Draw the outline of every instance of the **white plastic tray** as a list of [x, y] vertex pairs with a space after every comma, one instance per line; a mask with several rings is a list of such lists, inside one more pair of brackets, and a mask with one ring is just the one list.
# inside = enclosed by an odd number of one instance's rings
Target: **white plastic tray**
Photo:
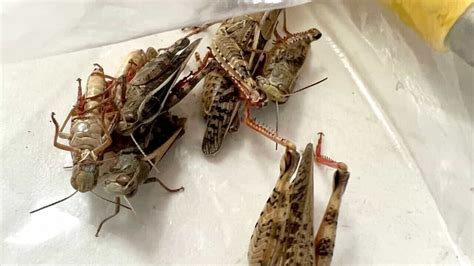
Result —
[[[245, 264], [249, 240], [258, 216], [276, 181], [282, 149], [275, 151], [274, 144], [244, 126], [235, 134], [228, 136], [220, 153], [214, 158], [205, 158], [200, 151], [204, 127], [200, 106], [201, 84], [175, 108], [174, 112], [188, 117], [185, 134], [159, 165], [161, 178], [168, 184], [187, 188], [183, 193], [169, 194], [156, 184], [143, 185], [131, 201], [138, 215], [125, 210], [105, 225], [99, 238], [93, 236], [101, 219], [113, 212], [114, 206], [87, 194], [80, 194], [63, 203], [32, 215], [28, 211], [56, 200], [72, 192], [69, 182], [71, 172], [62, 167], [70, 163], [69, 154], [52, 147], [53, 127], [49, 117], [53, 110], [63, 120], [75, 100], [77, 76], [85, 79], [92, 69], [92, 63], [99, 62], [107, 71], [114, 73], [125, 54], [134, 49], [167, 46], [183, 34], [178, 30], [109, 46], [32, 61], [3, 65], [3, 83], [0, 97], [1, 139], [0, 166], [2, 195], [1, 218], [1, 263], [98, 263]], [[312, 44], [311, 52], [298, 81], [297, 88], [328, 76], [328, 80], [322, 84], [292, 97], [280, 110], [280, 133], [295, 141], [300, 149], [315, 138], [318, 131], [326, 133], [324, 150], [326, 154], [349, 165], [352, 174], [342, 205], [333, 265], [350, 264], [460, 264], [462, 256], [452, 242], [440, 213], [420, 171], [398, 136], [391, 131], [392, 124], [386, 122], [384, 114], [379, 112], [380, 104], [372, 96], [374, 84], [364, 79], [370, 74], [371, 80], [389, 83], [393, 78], [391, 67], [382, 63], [351, 25], [345, 24], [344, 13], [330, 5], [312, 4], [289, 9], [289, 27], [291, 31], [300, 31], [316, 26], [323, 32], [323, 38]], [[332, 184], [332, 170], [316, 165], [315, 170], [315, 225], [317, 229], [328, 199]], [[274, 125], [274, 109], [270, 106], [256, 113], [258, 120]], [[363, 61], [373, 73], [361, 72], [353, 67], [354, 58]], [[199, 49], [202, 53], [214, 31], [214, 27], [201, 36], [205, 38]], [[393, 96], [391, 100], [407, 104], [404, 99]], [[386, 89], [395, 91], [397, 82]]]

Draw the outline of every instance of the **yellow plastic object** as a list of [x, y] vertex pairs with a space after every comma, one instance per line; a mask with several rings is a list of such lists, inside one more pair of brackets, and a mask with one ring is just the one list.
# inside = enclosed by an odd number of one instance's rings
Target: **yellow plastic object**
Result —
[[457, 20], [464, 12], [471, 3], [473, 3], [473, 0], [379, 0], [387, 5], [398, 14], [403, 21], [418, 32], [428, 42], [437, 50], [446, 50], [446, 47], [444, 43], [445, 38], [451, 28]]

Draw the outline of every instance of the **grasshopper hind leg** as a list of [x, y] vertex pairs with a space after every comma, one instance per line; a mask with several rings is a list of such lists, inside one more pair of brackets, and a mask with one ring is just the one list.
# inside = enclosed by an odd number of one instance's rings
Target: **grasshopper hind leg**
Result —
[[343, 171], [347, 171], [348, 169], [347, 165], [346, 164], [342, 162], [338, 162], [324, 155], [323, 156], [321, 152], [322, 144], [322, 137], [325, 135], [321, 132], [318, 133], [319, 137], [318, 142], [315, 151], [315, 158], [316, 162], [327, 166], [333, 168]]
[[289, 140], [279, 136], [277, 133], [256, 121], [255, 119], [251, 118], [250, 109], [249, 105], [245, 107], [244, 121], [247, 126], [275, 142], [276, 143], [281, 145], [285, 147], [290, 150], [296, 150], [296, 147], [294, 143], [293, 143]]
[[100, 223], [96, 233], [95, 236], [98, 237], [99, 235], [99, 233], [102, 227], [105, 223], [106, 222], [116, 216], [120, 211], [120, 197], [117, 196], [115, 199], [116, 206], [115, 207], [115, 213], [110, 216], [106, 218]]

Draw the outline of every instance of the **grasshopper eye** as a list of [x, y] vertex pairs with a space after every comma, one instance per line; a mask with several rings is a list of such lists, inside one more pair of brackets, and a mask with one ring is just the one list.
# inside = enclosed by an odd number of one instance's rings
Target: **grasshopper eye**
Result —
[[122, 175], [118, 177], [116, 182], [120, 185], [122, 186], [126, 186], [129, 183], [130, 179], [129, 177], [125, 175]]
[[135, 122], [135, 118], [133, 114], [132, 113], [129, 113], [125, 114], [125, 120], [128, 122]]

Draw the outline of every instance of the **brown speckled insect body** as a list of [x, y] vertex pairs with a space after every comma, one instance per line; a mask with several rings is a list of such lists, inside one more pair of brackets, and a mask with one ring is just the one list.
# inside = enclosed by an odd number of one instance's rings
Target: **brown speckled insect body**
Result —
[[280, 176], [275, 187], [262, 212], [252, 235], [248, 254], [249, 264], [254, 265], [310, 265], [314, 262], [313, 231], [313, 164], [312, 145], [308, 144], [303, 154], [295, 179], [290, 183], [291, 178], [295, 172], [299, 161], [299, 156], [297, 152], [293, 150], [287, 149], [282, 159], [280, 167]]

